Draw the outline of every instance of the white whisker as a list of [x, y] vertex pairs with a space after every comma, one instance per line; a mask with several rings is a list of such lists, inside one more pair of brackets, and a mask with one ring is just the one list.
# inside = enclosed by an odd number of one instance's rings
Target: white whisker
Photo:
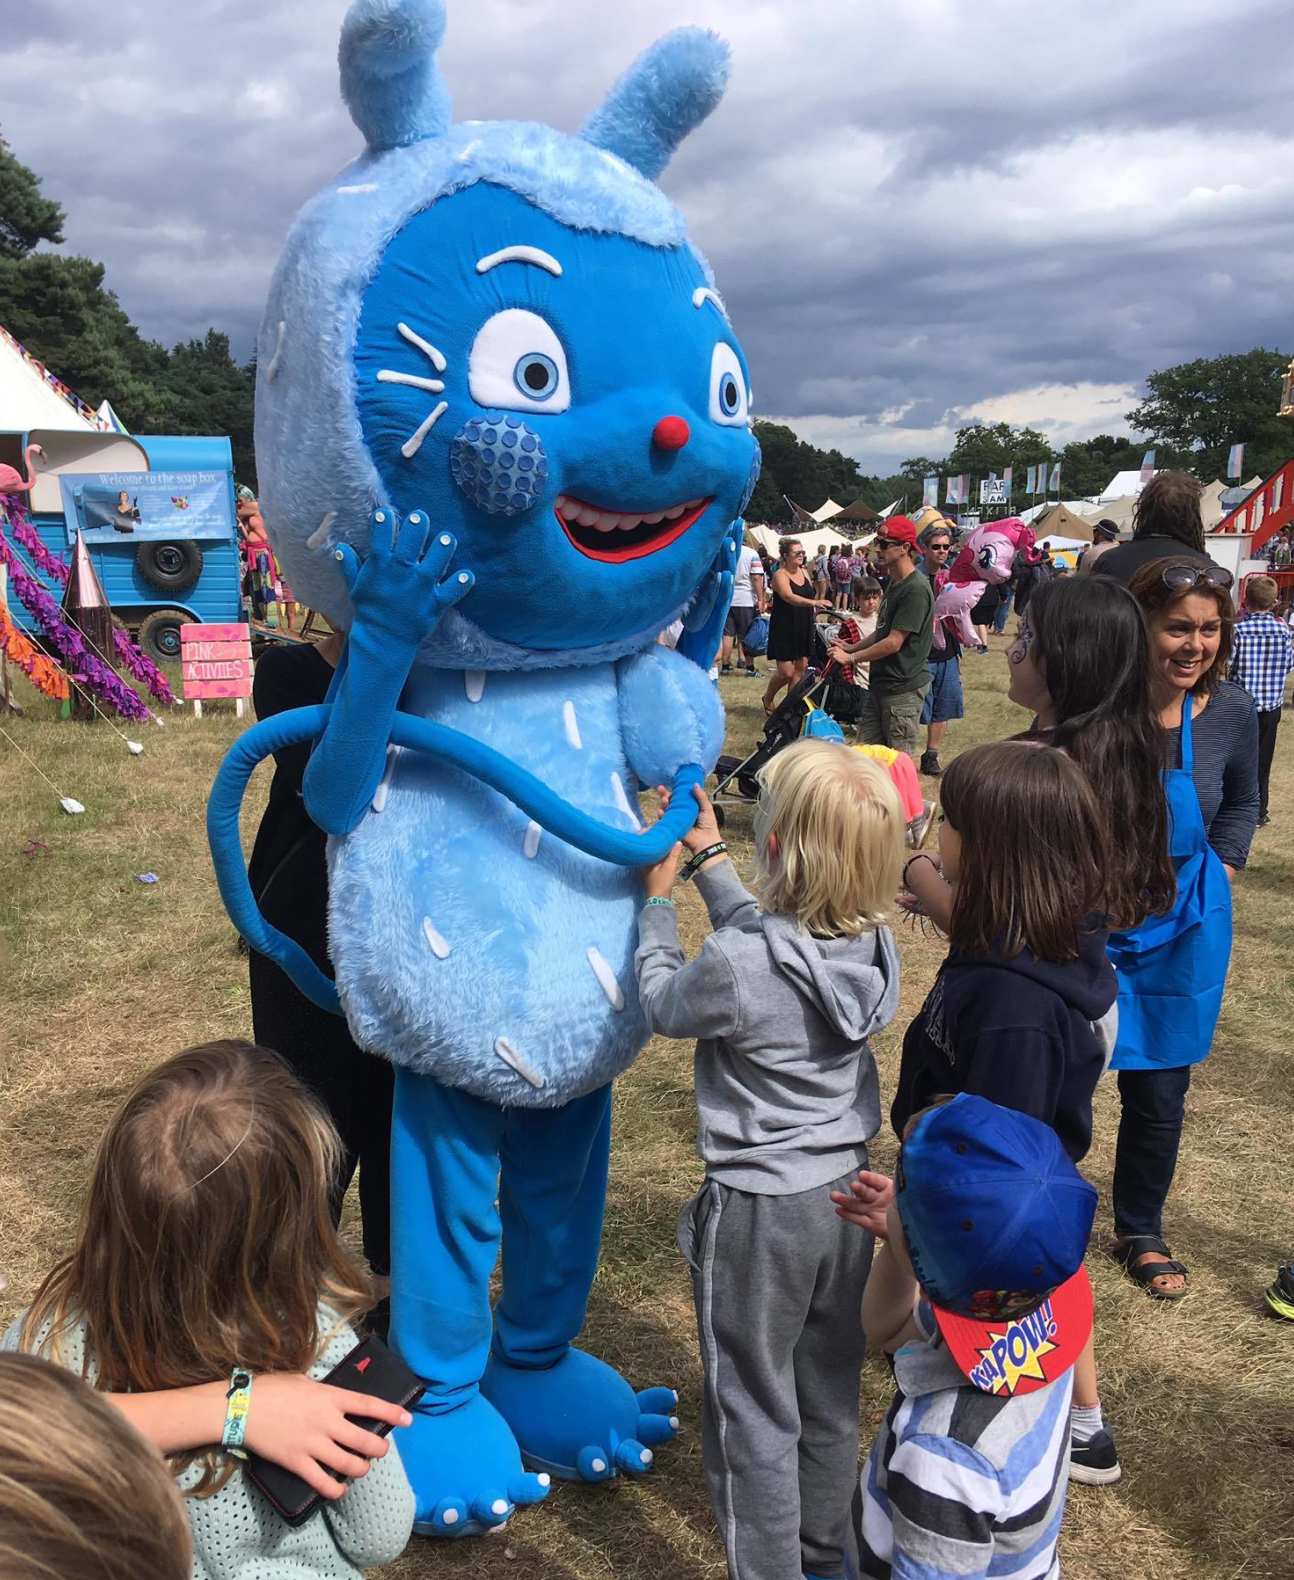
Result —
[[433, 393], [441, 393], [445, 387], [443, 381], [391, 370], [380, 370], [377, 375], [377, 381], [405, 385], [421, 389]]
[[438, 372], [444, 372], [447, 365], [444, 355], [405, 323], [400, 321], [396, 326], [400, 335], [423, 352]]
[[401, 447], [401, 453], [406, 459], [410, 459], [416, 454], [427, 434], [447, 409], [447, 403], [442, 399]]
[[699, 309], [707, 301], [711, 302], [724, 317], [728, 317], [726, 307], [722, 299], [716, 291], [708, 287], [697, 287], [692, 294], [692, 303], [694, 307]]

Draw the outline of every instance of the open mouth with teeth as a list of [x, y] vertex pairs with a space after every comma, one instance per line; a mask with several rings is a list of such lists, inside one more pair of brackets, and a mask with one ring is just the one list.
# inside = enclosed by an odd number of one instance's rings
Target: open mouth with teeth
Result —
[[607, 511], [571, 496], [560, 495], [555, 502], [555, 513], [567, 537], [580, 552], [593, 559], [606, 562], [624, 562], [643, 557], [665, 547], [677, 539], [697, 521], [712, 501], [710, 497], [694, 499], [659, 511], [640, 513]]

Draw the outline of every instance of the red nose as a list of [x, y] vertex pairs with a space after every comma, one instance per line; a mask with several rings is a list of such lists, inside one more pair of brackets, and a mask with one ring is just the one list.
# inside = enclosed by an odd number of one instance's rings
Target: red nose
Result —
[[653, 429], [652, 442], [654, 447], [668, 451], [676, 451], [681, 449], [689, 442], [690, 430], [686, 421], [680, 417], [672, 415], [661, 418]]

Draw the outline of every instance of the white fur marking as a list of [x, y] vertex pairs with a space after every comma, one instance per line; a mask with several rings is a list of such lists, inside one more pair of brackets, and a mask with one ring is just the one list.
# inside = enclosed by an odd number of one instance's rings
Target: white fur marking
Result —
[[378, 371], [377, 380], [381, 382], [400, 384], [418, 388], [431, 393], [441, 393], [444, 389], [443, 381], [388, 369]]
[[613, 1009], [618, 1013], [624, 1009], [625, 1002], [623, 992], [609, 963], [597, 948], [591, 947], [586, 950], [586, 957], [597, 979]]
[[596, 1458], [591, 1461], [591, 1469], [596, 1473], [600, 1474], [606, 1470], [606, 1462], [600, 1458]]
[[451, 946], [435, 927], [429, 918], [424, 917], [421, 926], [424, 937], [433, 954], [439, 959], [443, 960], [448, 957], [451, 951]]
[[476, 267], [477, 274], [483, 274], [495, 267], [508, 262], [518, 262], [532, 264], [558, 277], [562, 276], [563, 268], [556, 258], [541, 249], [526, 245], [515, 245], [501, 249], [478, 260]]
[[694, 307], [699, 309], [706, 301], [712, 302], [724, 317], [728, 317], [725, 305], [717, 292], [710, 287], [697, 287], [692, 294], [692, 303]]
[[498, 1056], [533, 1087], [540, 1089], [546, 1084], [544, 1077], [540, 1074], [520, 1055], [512, 1044], [505, 1037], [500, 1037], [495, 1040], [494, 1050]]
[[386, 767], [381, 780], [374, 794], [371, 805], [373, 811], [379, 814], [385, 810], [399, 757], [402, 748], [396, 744], [388, 748]]
[[[466, 165], [481, 146], [481, 139], [477, 138], [470, 141], [455, 157], [457, 162]], [[480, 122], [470, 123], [463, 124], [481, 124]]]
[[539, 823], [532, 820], [527, 825], [526, 831], [523, 843], [523, 854], [528, 859], [534, 859], [538, 851], [542, 831]]
[[404, 322], [397, 322], [397, 332], [424, 353], [438, 372], [444, 372], [447, 366], [446, 358], [443, 354]]
[[306, 540], [306, 546], [310, 549], [315, 549], [325, 544], [333, 524], [337, 518], [337, 511], [330, 511], [324, 515], [319, 526]]
[[401, 447], [401, 453], [407, 459], [411, 459], [420, 448], [427, 434], [447, 409], [447, 401], [441, 400]]
[[630, 819], [636, 831], [641, 832], [643, 824], [629, 801], [625, 787], [618, 773], [613, 772], [611, 776], [611, 788], [616, 807]]
[[368, 182], [341, 186], [337, 188], [337, 192], [342, 195], [363, 194], [377, 190], [377, 183]]
[[277, 327], [277, 337], [275, 349], [266, 368], [266, 381], [272, 383], [277, 373], [283, 349], [286, 325], [285, 320], [280, 320]]
[[464, 675], [466, 696], [470, 702], [475, 703], [479, 702], [484, 694], [486, 677], [484, 671], [478, 670], [468, 670]]
[[582, 749], [582, 742], [579, 730], [573, 701], [567, 699], [563, 704], [562, 714], [566, 739], [571, 748], [577, 750]]

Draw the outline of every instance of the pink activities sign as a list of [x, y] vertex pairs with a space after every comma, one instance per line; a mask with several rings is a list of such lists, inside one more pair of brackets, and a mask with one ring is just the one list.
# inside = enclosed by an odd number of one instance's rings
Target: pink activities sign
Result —
[[197, 703], [204, 699], [241, 699], [252, 695], [252, 668], [249, 624], [187, 624], [180, 627], [183, 685], [184, 697]]

